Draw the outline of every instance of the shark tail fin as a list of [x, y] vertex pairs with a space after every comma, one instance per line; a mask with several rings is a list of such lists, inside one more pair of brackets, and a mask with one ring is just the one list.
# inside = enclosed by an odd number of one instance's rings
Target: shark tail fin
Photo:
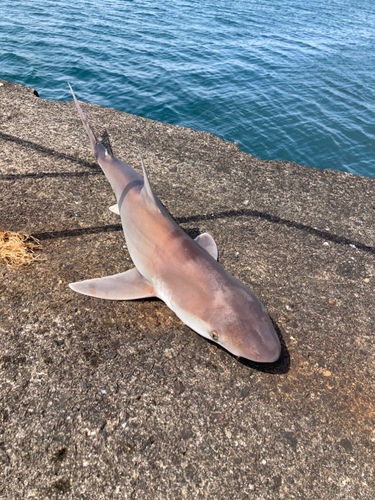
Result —
[[88, 122], [86, 117], [78, 102], [72, 88], [68, 82], [69, 86], [74, 100], [74, 102], [78, 112], [81, 119], [86, 132], [89, 138], [91, 146], [93, 152], [95, 157], [97, 158], [97, 152], [98, 147], [101, 143], [100, 142], [95, 135], [91, 127]]

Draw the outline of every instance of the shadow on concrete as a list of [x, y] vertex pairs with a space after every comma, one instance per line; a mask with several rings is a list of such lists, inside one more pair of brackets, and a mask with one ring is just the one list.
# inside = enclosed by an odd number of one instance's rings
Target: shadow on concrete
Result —
[[[326, 241], [330, 241], [337, 244], [351, 246], [368, 253], [375, 254], [375, 248], [345, 237], [336, 235], [329, 232], [320, 230], [313, 227], [254, 210], [239, 210], [237, 211], [227, 211], [216, 213], [198, 215], [186, 217], [175, 218], [176, 223], [181, 224], [203, 220], [211, 220], [234, 217], [254, 217], [264, 219], [273, 223], [287, 226], [298, 230], [303, 231], [318, 237]], [[58, 231], [34, 234], [34, 236], [40, 240], [45, 240], [66, 237], [71, 237], [89, 234], [95, 234], [113, 231], [121, 231], [123, 227], [119, 224], [113, 225], [88, 228], [83, 228], [70, 230]], [[185, 230], [190, 236], [194, 238], [201, 232], [196, 228]]]
[[9, 180], [32, 179], [53, 178], [57, 178], [83, 177], [99, 175], [104, 175], [102, 171], [98, 169], [98, 171], [69, 172], [52, 172], [34, 173], [18, 174], [14, 174], [0, 175], [0, 180]]
[[36, 233], [32, 235], [40, 241], [46, 240], [57, 239], [61, 238], [74, 237], [86, 235], [103, 233], [112, 232], [122, 231], [122, 224], [113, 224], [113, 225], [84, 228], [79, 228], [70, 230], [54, 231], [42, 233]]
[[40, 145], [31, 141], [24, 140], [14, 136], [0, 132], [0, 139], [18, 144], [23, 147], [31, 149], [53, 157], [69, 161], [76, 164], [76, 163], [93, 169], [98, 170], [98, 165], [93, 162], [88, 162], [80, 159], [75, 156], [71, 156]]
[[177, 223], [181, 224], [194, 221], [207, 220], [211, 220], [234, 217], [255, 217], [263, 219], [273, 223], [282, 225], [303, 231], [318, 237], [326, 241], [330, 241], [338, 244], [354, 246], [358, 249], [370, 253], [375, 254], [375, 248], [350, 239], [345, 237], [336, 235], [326, 231], [320, 230], [304, 224], [295, 222], [262, 212], [254, 210], [235, 210], [231, 211], [225, 211], [217, 213], [199, 215], [187, 217], [183, 217], [175, 219]]

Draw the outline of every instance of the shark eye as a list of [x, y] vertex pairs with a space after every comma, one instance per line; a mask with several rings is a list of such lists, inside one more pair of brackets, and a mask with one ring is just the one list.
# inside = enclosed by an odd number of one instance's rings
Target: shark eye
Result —
[[210, 334], [213, 339], [213, 340], [217, 341], [219, 338], [219, 333], [218, 335], [217, 331], [214, 330], [210, 332]]

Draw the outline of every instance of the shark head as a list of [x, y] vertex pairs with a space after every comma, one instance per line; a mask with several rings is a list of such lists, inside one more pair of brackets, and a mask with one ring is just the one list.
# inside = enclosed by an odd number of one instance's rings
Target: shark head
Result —
[[266, 309], [253, 293], [242, 283], [232, 277], [237, 285], [231, 288], [228, 292], [220, 293], [203, 308], [196, 304], [195, 313], [188, 318], [183, 318], [184, 322], [197, 332], [218, 344], [236, 356], [257, 362], [266, 363], [271, 363], [279, 360], [281, 349], [280, 342]]
[[256, 362], [270, 363], [278, 360], [280, 356], [281, 346], [277, 335], [272, 323], [266, 310], [259, 300], [248, 289], [248, 292], [241, 287], [237, 292], [218, 309], [215, 312], [209, 320], [210, 328], [208, 332], [211, 339], [219, 344], [233, 354]]
[[215, 322], [218, 326], [209, 332], [210, 338], [235, 355], [255, 362], [268, 363], [276, 362], [280, 356], [281, 346], [271, 321], [269, 319], [261, 322], [254, 321], [254, 318], [246, 318], [246, 313], [229, 321], [228, 322], [227, 317], [217, 318]]

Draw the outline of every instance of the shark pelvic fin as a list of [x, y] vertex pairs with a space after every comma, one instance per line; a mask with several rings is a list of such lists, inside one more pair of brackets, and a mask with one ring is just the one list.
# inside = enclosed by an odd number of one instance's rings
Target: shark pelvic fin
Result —
[[112, 212], [118, 215], [120, 215], [119, 208], [117, 204], [111, 206], [110, 205], [109, 210]]
[[195, 238], [195, 242], [202, 248], [208, 252], [216, 261], [218, 257], [218, 251], [217, 246], [213, 238], [207, 233], [203, 233]]
[[151, 297], [155, 297], [155, 292], [151, 283], [142, 276], [135, 267], [123, 273], [96, 279], [91, 279], [80, 282], [68, 284], [71, 289], [82, 294], [104, 299], [113, 300], [130, 300]]

